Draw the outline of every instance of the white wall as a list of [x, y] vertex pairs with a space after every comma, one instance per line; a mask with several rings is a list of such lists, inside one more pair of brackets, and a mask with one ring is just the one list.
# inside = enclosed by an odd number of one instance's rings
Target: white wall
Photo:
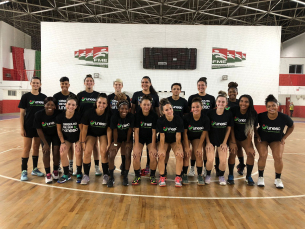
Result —
[[291, 39], [282, 43], [281, 57], [305, 57], [305, 33], [302, 34]]
[[[255, 104], [262, 105], [268, 93], [278, 95], [278, 86], [281, 27], [219, 26], [162, 25], [140, 25], [73, 23], [57, 23], [42, 22], [41, 28], [42, 40], [42, 91], [48, 95], [52, 95], [59, 90], [59, 78], [66, 75], [70, 78], [71, 90], [76, 93], [84, 89], [83, 80], [86, 74], [100, 73], [102, 79], [96, 79], [95, 90], [108, 92], [113, 90], [112, 83], [115, 78], [121, 78], [124, 82], [124, 90], [133, 92], [141, 90], [140, 81], [143, 76], [147, 75], [151, 77], [153, 85], [158, 91], [168, 91], [173, 82], [182, 82], [182, 88], [186, 93], [185, 98], [197, 92], [196, 82], [199, 78], [204, 76], [208, 78], [208, 93], [216, 96], [219, 90], [227, 90], [227, 86], [230, 81], [238, 82], [240, 95], [246, 93], [253, 96]], [[197, 48], [197, 70], [153, 70], [143, 69], [143, 47], [161, 47], [176, 48], [180, 47]], [[220, 69], [211, 69], [212, 57], [212, 47], [228, 48], [247, 53], [247, 60], [243, 63], [244, 67]], [[109, 68], [102, 68], [77, 65], [80, 61], [74, 58], [74, 50], [97, 46], [109, 46]], [[222, 75], [229, 75], [229, 80], [225, 81], [221, 80]]]
[[[303, 68], [303, 74], [305, 74], [305, 57], [304, 58], [294, 57], [281, 57], [280, 60], [280, 74], [289, 74], [289, 65], [304, 65]], [[305, 54], [303, 55], [305, 56]]]

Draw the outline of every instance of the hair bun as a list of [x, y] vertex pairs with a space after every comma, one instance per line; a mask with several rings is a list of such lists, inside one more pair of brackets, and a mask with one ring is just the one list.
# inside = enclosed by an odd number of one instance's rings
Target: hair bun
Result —
[[218, 93], [218, 97], [219, 96], [227, 97], [227, 93], [224, 91], [220, 90]]
[[235, 82], [231, 82], [228, 84], [228, 88], [236, 88], [237, 90], [238, 84]]

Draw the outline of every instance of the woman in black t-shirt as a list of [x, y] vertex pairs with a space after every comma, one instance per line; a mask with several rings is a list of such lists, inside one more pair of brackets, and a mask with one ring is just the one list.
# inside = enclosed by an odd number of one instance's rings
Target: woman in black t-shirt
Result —
[[39, 176], [41, 177], [45, 175], [38, 170], [37, 166], [38, 162], [39, 151], [40, 139], [35, 128], [33, 127], [34, 116], [36, 112], [44, 109], [44, 100], [47, 96], [41, 93], [40, 94], [41, 86], [41, 80], [37, 77], [32, 77], [30, 84], [32, 88], [31, 92], [29, 92], [23, 95], [18, 106], [20, 109], [20, 117], [21, 135], [23, 138], [23, 145], [24, 143], [22, 154], [22, 166], [21, 181], [28, 181], [27, 172], [27, 167], [30, 151], [32, 147], [32, 141], [33, 143], [33, 150], [32, 154], [33, 164], [33, 169], [31, 175]]
[[94, 145], [99, 141], [100, 145], [100, 153], [102, 162], [103, 174], [104, 172], [103, 184], [107, 184], [108, 180], [108, 156], [107, 151], [110, 146], [111, 142], [111, 132], [109, 119], [110, 117], [110, 108], [107, 101], [107, 95], [104, 93], [100, 93], [97, 98], [97, 100], [93, 108], [90, 108], [83, 116], [81, 122], [83, 124], [82, 133], [82, 139], [86, 139], [82, 144], [82, 148], [84, 151], [83, 163], [84, 167], [84, 175], [80, 183], [85, 185], [89, 183], [89, 177], [91, 162], [91, 157]]
[[121, 154], [125, 155], [125, 167], [123, 171], [123, 185], [128, 187], [128, 174], [131, 162], [131, 153], [133, 145], [132, 138], [132, 133], [134, 125], [134, 118], [133, 114], [129, 113], [129, 103], [126, 99], [126, 95], [122, 93], [119, 94], [114, 97], [118, 102], [118, 112], [111, 117], [110, 127], [112, 131], [113, 140], [110, 146], [109, 151], [109, 174], [110, 176], [107, 185], [109, 187], [113, 187], [114, 182], [114, 178], [113, 174], [115, 166], [114, 165], [115, 158], [119, 149], [121, 148]]
[[141, 178], [140, 172], [141, 156], [144, 145], [145, 143], [149, 152], [151, 173], [150, 176], [150, 181], [153, 186], [157, 184], [156, 180], [155, 175], [157, 164], [156, 129], [157, 121], [158, 117], [156, 113], [151, 110], [152, 102], [152, 98], [148, 95], [143, 95], [140, 106], [141, 110], [136, 113], [135, 122], [134, 140], [133, 157], [133, 165], [135, 173], [135, 177], [131, 185], [136, 185], [140, 184]]
[[[255, 130], [255, 136], [254, 141], [259, 154], [258, 166], [259, 174], [257, 185], [261, 187], [265, 187], [263, 175], [265, 167], [268, 154], [268, 145], [271, 149], [274, 160], [275, 174], [276, 172], [275, 180], [274, 184], [280, 189], [284, 188], [281, 178], [281, 173], [283, 168], [283, 164], [282, 157], [284, 150], [285, 141], [289, 135], [294, 131], [294, 125], [292, 119], [288, 115], [278, 112], [278, 101], [273, 95], [269, 95], [265, 101], [267, 112], [260, 113], [258, 116], [258, 120], [259, 128]], [[288, 128], [284, 135], [284, 129], [287, 125]]]
[[246, 164], [247, 170], [246, 181], [248, 185], [252, 186], [255, 184], [251, 176], [252, 171], [253, 169], [255, 153], [254, 147], [252, 142], [252, 138], [254, 129], [257, 125], [257, 114], [254, 108], [253, 103], [252, 97], [249, 95], [242, 95], [239, 100], [239, 107], [231, 107], [230, 110], [232, 113], [234, 120], [234, 128], [231, 129], [231, 133], [230, 137], [231, 137], [229, 145], [230, 151], [228, 162], [229, 170], [229, 174], [227, 182], [229, 184], [234, 184], [234, 180], [233, 171], [235, 163], [235, 159], [236, 155], [239, 152], [243, 153], [243, 148], [247, 155], [247, 160]]
[[[36, 112], [35, 116], [34, 125], [40, 138], [43, 143], [42, 151], [43, 153], [43, 161], [45, 168], [46, 172], [45, 183], [52, 183], [53, 179], [57, 180], [59, 177], [58, 167], [60, 158], [59, 151], [60, 141], [57, 132], [56, 121], [56, 117], [58, 114], [56, 107], [56, 99], [53, 97], [46, 97], [44, 103], [45, 109], [40, 111]], [[51, 174], [50, 167], [50, 147], [52, 143], [53, 163], [53, 174]]]
[[80, 183], [82, 175], [81, 168], [81, 163], [82, 163], [80, 159], [82, 154], [81, 147], [81, 143], [82, 143], [81, 139], [80, 128], [80, 115], [76, 112], [77, 104], [77, 96], [71, 95], [67, 98], [66, 107], [66, 111], [65, 111], [58, 115], [56, 119], [58, 136], [61, 142], [60, 151], [61, 160], [63, 167], [64, 171], [64, 175], [58, 180], [58, 183], [63, 183], [71, 179], [71, 175], [69, 172], [69, 168], [68, 153], [70, 148], [73, 147], [73, 143], [75, 143], [76, 164], [77, 166], [77, 183]]
[[[202, 175], [203, 163], [203, 147], [205, 139], [208, 133], [210, 127], [209, 118], [205, 114], [201, 112], [202, 110], [202, 103], [201, 98], [195, 97], [192, 102], [191, 108], [192, 112], [184, 116], [184, 135], [183, 139], [184, 143], [184, 149], [185, 155], [184, 153], [183, 171], [182, 180], [183, 184], [188, 184], [188, 179], [187, 172], [189, 163], [189, 159], [193, 150], [196, 157], [196, 161], [198, 178], [198, 185], [205, 185], [204, 180]], [[213, 157], [207, 159], [213, 163]], [[190, 148], [190, 143], [192, 146], [192, 151]]]
[[175, 187], [182, 187], [182, 182], [181, 174], [183, 163], [183, 158], [184, 154], [182, 145], [181, 140], [181, 136], [183, 132], [183, 121], [181, 117], [177, 115], [174, 115], [174, 112], [172, 106], [168, 100], [169, 99], [162, 99], [160, 102], [160, 112], [163, 116], [157, 120], [157, 130], [160, 134], [160, 141], [158, 145], [158, 157], [159, 159], [158, 164], [160, 176], [159, 183], [160, 187], [166, 186], [164, 171], [165, 173], [165, 162], [166, 154], [168, 147], [171, 147], [175, 155], [176, 159], [176, 170]]
[[[233, 118], [231, 112], [226, 110], [225, 109], [227, 102], [227, 94], [223, 91], [219, 91], [218, 96], [216, 100], [217, 109], [210, 110], [207, 114], [210, 120], [210, 129], [209, 134], [206, 139], [206, 151], [207, 155], [214, 155], [215, 147], [217, 147], [217, 151], [219, 156], [220, 165], [219, 166], [219, 185], [227, 185], [224, 177], [224, 173], [226, 168], [227, 160], [227, 153], [228, 149], [227, 144], [231, 129], [233, 125]], [[204, 183], [210, 183], [211, 178], [210, 174], [212, 167], [212, 163], [207, 163], [206, 167], [207, 171], [207, 175]], [[211, 158], [211, 156], [207, 156], [207, 158]]]

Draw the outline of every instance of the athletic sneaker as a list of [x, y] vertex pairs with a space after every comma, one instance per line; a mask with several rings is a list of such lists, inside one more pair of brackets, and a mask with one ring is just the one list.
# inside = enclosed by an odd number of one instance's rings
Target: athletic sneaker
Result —
[[35, 167], [31, 173], [31, 175], [36, 176], [43, 177], [44, 175], [44, 173], [40, 172], [37, 167], [36, 168]]
[[64, 183], [70, 180], [71, 180], [71, 176], [69, 175], [64, 175], [61, 177], [60, 178], [57, 182], [60, 183]]
[[84, 175], [82, 179], [80, 184], [85, 185], [87, 185], [90, 181], [89, 176], [85, 174]]
[[106, 174], [104, 174], [102, 184], [107, 185], [109, 178], [110, 177]]
[[58, 180], [59, 178], [59, 174], [58, 170], [54, 170], [52, 174], [54, 180]]
[[107, 183], [107, 187], [113, 187], [114, 185], [114, 178], [112, 178], [110, 177]]
[[219, 176], [219, 184], [222, 185], [226, 185], [226, 182], [224, 176]]
[[141, 180], [141, 177], [139, 177], [135, 176], [133, 182], [132, 180], [132, 185], [139, 185]]
[[188, 174], [188, 176], [195, 176], [195, 173], [194, 166], [192, 166], [191, 165], [190, 170]]
[[76, 183], [81, 183], [82, 177], [83, 177], [82, 174], [78, 174], [77, 173], [76, 178], [77, 176]]
[[69, 167], [69, 173], [72, 177], [73, 173], [73, 167]]
[[204, 168], [203, 173], [203, 177], [206, 177], [207, 176], [207, 172], [206, 168]]
[[97, 176], [101, 176], [102, 175], [102, 171], [101, 173], [100, 169], [98, 165], [95, 165], [95, 175]]
[[157, 185], [157, 181], [155, 177], [156, 176], [150, 176], [150, 183], [153, 185]]
[[180, 182], [182, 182], [182, 178], [178, 176], [176, 176], [175, 181], [175, 187], [182, 187], [182, 183]]
[[235, 167], [237, 168], [237, 172], [241, 175], [245, 174], [244, 173], [243, 170], [244, 172], [245, 165], [243, 164], [239, 164]]
[[246, 183], [250, 186], [254, 186], [255, 184], [255, 183], [252, 178], [251, 176], [247, 178], [246, 179]]
[[258, 177], [257, 186], [262, 187], [266, 186], [265, 185], [264, 181], [264, 177]]
[[59, 165], [58, 172], [60, 173], [64, 172], [63, 171], [61, 167]]
[[129, 185], [128, 178], [126, 175], [124, 178], [123, 176], [123, 184], [124, 186], [128, 186]]
[[209, 175], [208, 174], [205, 178], [205, 184], [210, 184], [211, 180], [211, 176]]
[[166, 185], [166, 181], [165, 183], [166, 178], [162, 176], [160, 176], [159, 181], [159, 186], [161, 187], [165, 187]]
[[198, 185], [205, 185], [205, 183], [202, 175], [198, 175], [197, 179]]
[[276, 188], [281, 189], [285, 188], [284, 187], [284, 186], [280, 178], [277, 178], [277, 180], [276, 178], [274, 183], [276, 186]]
[[187, 174], [183, 174], [182, 177], [182, 181], [183, 185], [188, 185], [189, 183]]
[[49, 174], [46, 174], [45, 181], [45, 183], [49, 184], [52, 183], [53, 180], [52, 177], [51, 173], [47, 173]]
[[228, 175], [228, 177], [227, 184], [231, 185], [235, 184], [234, 180], [234, 176], [232, 175]]
[[27, 181], [28, 179], [27, 174], [27, 170], [23, 170], [21, 174], [21, 181]]

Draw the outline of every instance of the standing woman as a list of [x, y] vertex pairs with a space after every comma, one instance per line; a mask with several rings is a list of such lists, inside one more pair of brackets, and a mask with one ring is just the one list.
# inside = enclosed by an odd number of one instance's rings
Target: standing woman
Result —
[[158, 159], [159, 157], [158, 166], [160, 175], [159, 184], [160, 187], [166, 186], [166, 180], [164, 172], [165, 172], [165, 161], [167, 149], [170, 147], [173, 151], [175, 155], [176, 159], [176, 170], [175, 187], [181, 187], [182, 183], [181, 173], [183, 165], [183, 158], [184, 154], [182, 145], [181, 140], [181, 136], [184, 130], [183, 127], [183, 121], [181, 117], [177, 115], [174, 115], [174, 112], [172, 106], [168, 100], [169, 99], [162, 99], [160, 102], [160, 112], [163, 116], [157, 120], [157, 130], [160, 134], [160, 139], [158, 147]]
[[[227, 162], [227, 154], [228, 148], [227, 144], [231, 129], [233, 125], [233, 120], [232, 113], [225, 109], [227, 102], [227, 94], [223, 91], [219, 91], [217, 96], [216, 103], [217, 109], [214, 109], [208, 112], [208, 116], [211, 124], [209, 134], [206, 139], [206, 148], [207, 158], [214, 157], [215, 147], [217, 147], [217, 151], [219, 156], [220, 163], [219, 168], [219, 185], [226, 185], [226, 182], [224, 176], [225, 171]], [[209, 184], [211, 179], [210, 175], [213, 164], [213, 161], [208, 161], [206, 167], [207, 171], [207, 175], [205, 181], [206, 184]]]
[[[40, 139], [43, 143], [42, 152], [43, 150], [43, 161], [45, 168], [46, 173], [45, 182], [48, 183], [52, 183], [54, 177], [56, 181], [59, 177], [58, 172], [60, 155], [59, 153], [60, 141], [57, 132], [56, 121], [56, 117], [58, 114], [56, 107], [56, 99], [53, 97], [46, 97], [44, 103], [45, 109], [38, 111], [35, 115], [34, 126], [37, 130], [38, 136], [39, 134]], [[50, 151], [51, 151], [50, 147], [52, 143], [53, 163], [53, 173], [51, 176], [50, 165]]]
[[[196, 157], [196, 161], [198, 178], [198, 185], [205, 185], [204, 180], [202, 175], [203, 165], [203, 144], [210, 128], [210, 123], [209, 118], [205, 114], [201, 112], [202, 110], [202, 102], [201, 98], [197, 97], [193, 99], [191, 106], [192, 112], [184, 116], [184, 138], [183, 136], [184, 144], [184, 152], [183, 173], [182, 180], [183, 184], [188, 184], [188, 178], [187, 173], [189, 162], [189, 158], [193, 150]], [[209, 153], [207, 160], [213, 162], [213, 158]], [[192, 146], [192, 151], [190, 148], [190, 143]]]
[[58, 183], [64, 183], [72, 178], [69, 172], [69, 168], [68, 153], [71, 147], [73, 147], [73, 143], [75, 143], [75, 148], [77, 171], [77, 183], [80, 183], [82, 175], [81, 168], [81, 162], [78, 158], [81, 153], [81, 146], [80, 121], [80, 115], [76, 112], [77, 104], [77, 96], [71, 95], [67, 98], [66, 107], [66, 111], [65, 111], [58, 115], [56, 119], [58, 136], [61, 142], [60, 151], [61, 160], [63, 167], [64, 171], [64, 175], [58, 180]]
[[113, 187], [114, 181], [114, 176], [113, 174], [115, 166], [114, 165], [115, 158], [119, 149], [121, 148], [121, 152], [126, 156], [125, 163], [125, 169], [123, 172], [123, 185], [126, 186], [128, 185], [128, 174], [131, 162], [131, 153], [133, 145], [132, 133], [134, 125], [134, 115], [128, 112], [130, 108], [129, 105], [129, 101], [126, 100], [127, 98], [125, 94], [122, 93], [115, 96], [115, 98], [118, 102], [118, 112], [111, 117], [110, 127], [112, 131], [113, 141], [109, 149], [109, 176], [110, 174], [109, 180], [107, 184], [108, 187]]
[[27, 173], [28, 161], [30, 152], [32, 145], [33, 141], [33, 153], [32, 151], [33, 168], [32, 175], [41, 177], [45, 175], [38, 170], [37, 166], [38, 162], [40, 139], [35, 128], [33, 127], [34, 121], [34, 116], [36, 112], [44, 109], [44, 100], [47, 96], [41, 93], [40, 94], [41, 86], [41, 80], [37, 77], [32, 77], [30, 84], [32, 88], [31, 92], [29, 92], [23, 95], [18, 106], [20, 109], [20, 118], [21, 136], [23, 137], [23, 141], [24, 145], [22, 153], [22, 166], [21, 181], [25, 181], [28, 180]]
[[141, 155], [145, 143], [149, 152], [151, 173], [150, 176], [150, 181], [153, 186], [157, 184], [156, 180], [155, 175], [157, 164], [156, 129], [158, 117], [156, 113], [151, 110], [152, 103], [152, 99], [150, 95], [143, 95], [140, 106], [141, 110], [136, 113], [135, 124], [134, 138], [135, 138], [134, 142], [133, 155], [133, 165], [135, 173], [135, 177], [131, 185], [138, 185], [141, 180], [140, 169]]
[[[261, 187], [265, 186], [263, 175], [265, 167], [268, 154], [268, 145], [271, 149], [274, 160], [275, 173], [275, 182], [276, 188], [283, 189], [284, 187], [281, 179], [281, 175], [283, 167], [282, 157], [284, 150], [285, 141], [289, 135], [293, 132], [294, 128], [294, 124], [292, 120], [289, 116], [278, 111], [278, 102], [276, 98], [271, 94], [265, 100], [267, 111], [262, 113], [258, 114], [258, 120], [259, 128], [255, 132], [256, 135], [255, 142], [256, 147], [259, 153], [258, 168], [259, 172], [259, 176], [257, 185]], [[284, 135], [284, 129], [286, 125], [288, 128]]]
[[104, 175], [103, 184], [107, 184], [108, 180], [108, 156], [107, 152], [109, 147], [111, 143], [111, 132], [109, 119], [110, 117], [110, 108], [107, 102], [107, 95], [104, 93], [100, 93], [97, 98], [97, 100], [93, 108], [90, 108], [83, 116], [81, 123], [83, 124], [82, 133], [82, 139], [86, 140], [82, 144], [82, 148], [84, 152], [83, 164], [84, 168], [84, 175], [81, 181], [81, 184], [87, 185], [90, 181], [89, 176], [91, 164], [91, 157], [93, 148], [99, 139], [100, 146], [100, 153], [102, 162], [102, 166]]
[[255, 184], [251, 176], [251, 174], [253, 169], [255, 153], [254, 147], [252, 142], [252, 138], [254, 129], [257, 125], [257, 114], [254, 108], [253, 103], [252, 97], [249, 95], [242, 95], [239, 100], [239, 106], [230, 108], [230, 112], [231, 111], [234, 118], [234, 128], [231, 129], [231, 137], [229, 145], [230, 151], [228, 162], [229, 170], [229, 174], [227, 182], [229, 184], [234, 184], [234, 180], [233, 171], [235, 163], [236, 152], [242, 152], [242, 149], [244, 149], [247, 155], [247, 159], [246, 164], [247, 170], [246, 181], [248, 185], [252, 186]]

